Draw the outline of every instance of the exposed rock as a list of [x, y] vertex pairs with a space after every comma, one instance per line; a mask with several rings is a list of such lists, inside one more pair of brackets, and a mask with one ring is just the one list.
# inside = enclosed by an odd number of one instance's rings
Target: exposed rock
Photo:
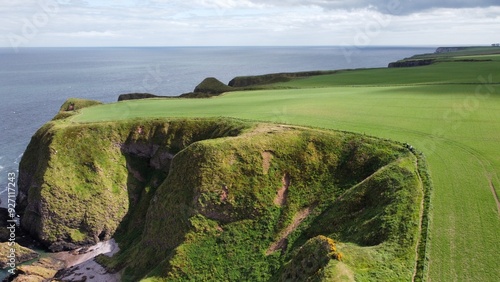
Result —
[[160, 96], [148, 93], [129, 93], [127, 94], [123, 94], [119, 95], [118, 101], [134, 100], [139, 99], [159, 98], [165, 98], [165, 96]]
[[75, 266], [61, 270], [55, 276], [56, 281], [69, 281], [73, 282], [78, 281], [107, 282], [117, 282], [121, 281], [119, 273], [108, 273], [108, 271], [100, 265], [94, 260], [90, 260]]
[[318, 75], [333, 74], [339, 71], [309, 71], [307, 72], [283, 73], [268, 74], [264, 75], [250, 76], [242, 76], [233, 78], [228, 84], [229, 86], [234, 87], [247, 87], [251, 86], [290, 81], [290, 79], [295, 78], [314, 76]]
[[[57, 270], [42, 267], [38, 266], [19, 266], [17, 269], [19, 276], [34, 276], [41, 277], [44, 279], [49, 279], [54, 277], [57, 272]], [[22, 279], [21, 277], [17, 277], [14, 281], [18, 281]]]
[[179, 98], [209, 98], [214, 96], [216, 95], [206, 93], [194, 92], [190, 92], [188, 93], [184, 93], [180, 95], [179, 94]]
[[[53, 252], [71, 250], [84, 246], [93, 245], [100, 241], [110, 239], [127, 213], [130, 207], [134, 207], [146, 187], [158, 187], [166, 175], [151, 178], [151, 183], [144, 182], [157, 172], [167, 173], [174, 155], [193, 142], [206, 139], [238, 134], [240, 129], [226, 123], [213, 120], [202, 122], [195, 120], [188, 121], [166, 122], [160, 121], [146, 124], [134, 123], [129, 126], [113, 126], [104, 124], [78, 125], [61, 128], [54, 128], [52, 123], [48, 123], [34, 135], [21, 161], [19, 179], [18, 213], [22, 215], [21, 226]], [[140, 183], [133, 182], [130, 178], [136, 178]], [[101, 144], [98, 148], [94, 147], [97, 141]], [[103, 149], [106, 155], [102, 159]], [[78, 165], [69, 165], [68, 161]], [[69, 139], [72, 145], [67, 146]]]
[[45, 257], [30, 265], [26, 265], [20, 266], [16, 268], [14, 276], [10, 277], [10, 281], [16, 282], [47, 281], [52, 281], [51, 279], [55, 276], [57, 272], [65, 267], [65, 263], [59, 260], [47, 257]]
[[[12, 244], [7, 243], [0, 243], [0, 268], [4, 268], [8, 267], [11, 262], [14, 265], [18, 265], [22, 263], [36, 258], [39, 256], [37, 252], [19, 245], [20, 244]], [[15, 255], [15, 261], [9, 256]], [[14, 252], [11, 251], [14, 250]]]
[[50, 251], [55, 252], [62, 252], [76, 249], [82, 247], [80, 246], [85, 246], [92, 245], [95, 241], [90, 239], [80, 244], [76, 244], [71, 242], [61, 241], [55, 242], [49, 245], [48, 247]]
[[8, 220], [11, 220], [8, 210], [4, 208], [0, 208], [0, 242], [7, 242], [10, 236], [10, 231], [7, 229], [8, 225]]
[[440, 47], [436, 49], [435, 53], [437, 54], [446, 53], [455, 52], [467, 49], [469, 47]]

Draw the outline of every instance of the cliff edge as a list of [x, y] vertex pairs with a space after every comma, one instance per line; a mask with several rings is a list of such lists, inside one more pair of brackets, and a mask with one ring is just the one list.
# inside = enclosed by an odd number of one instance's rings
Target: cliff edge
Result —
[[[420, 227], [424, 186], [419, 175], [418, 156], [401, 144], [355, 134], [218, 118], [206, 119], [149, 119], [99, 123], [71, 123], [63, 118], [46, 123], [33, 137], [20, 164], [18, 208], [22, 217], [21, 226], [53, 251], [68, 250], [114, 237], [120, 245], [120, 252], [113, 258], [102, 257], [99, 261], [111, 271], [123, 270], [123, 279], [133, 281], [149, 278], [165, 281], [200, 280], [298, 280], [315, 279], [322, 282], [346, 272], [348, 278], [367, 279], [381, 276], [391, 281], [410, 280], [414, 272], [416, 252], [420, 242]], [[370, 256], [370, 265], [359, 263]]]

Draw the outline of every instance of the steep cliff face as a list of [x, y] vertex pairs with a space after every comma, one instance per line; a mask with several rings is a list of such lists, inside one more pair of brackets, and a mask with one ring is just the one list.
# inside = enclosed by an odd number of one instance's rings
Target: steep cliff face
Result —
[[[415, 156], [403, 146], [388, 141], [352, 134], [224, 119], [200, 119], [138, 120], [113, 123], [73, 124], [63, 118], [48, 123], [34, 135], [21, 162], [18, 203], [23, 227], [53, 250], [70, 249], [114, 237], [120, 244], [121, 251], [113, 259], [101, 258], [110, 269], [124, 269], [124, 280], [136, 281], [148, 277], [163, 281], [196, 280], [285, 280], [289, 278], [324, 280], [335, 274], [339, 268], [357, 278], [384, 277], [411, 280], [418, 237], [423, 188], [418, 173]], [[361, 253], [374, 258], [369, 266], [359, 264]], [[332, 240], [340, 239], [342, 243], [334, 244]]]
[[437, 54], [446, 53], [455, 52], [467, 49], [467, 47], [440, 47], [436, 49], [435, 53]]
[[290, 81], [292, 79], [297, 78], [301, 78], [319, 75], [333, 74], [339, 71], [309, 71], [307, 72], [283, 73], [268, 74], [264, 75], [250, 76], [242, 76], [233, 78], [228, 84], [231, 87], [242, 88], [259, 85]]
[[165, 98], [165, 96], [160, 96], [148, 93], [130, 93], [126, 94], [123, 94], [119, 95], [118, 100], [119, 101], [123, 101], [141, 99], [160, 98]]
[[[407, 262], [393, 265], [374, 259], [373, 263], [379, 265], [367, 272], [369, 276], [379, 271], [386, 277], [410, 278], [412, 274], [411, 262], [415, 257], [414, 249], [418, 240], [419, 211], [423, 193], [416, 171], [416, 160], [408, 150], [388, 142], [356, 135], [269, 125], [261, 125], [247, 133], [233, 138], [224, 138], [193, 143], [174, 157], [167, 177], [150, 201], [142, 234], [134, 238], [134, 243], [117, 259], [126, 266], [125, 276], [134, 281], [144, 277], [137, 273], [155, 273], [149, 275], [166, 281], [240, 279], [256, 281], [271, 279], [286, 280], [289, 275], [303, 279], [327, 277], [329, 260], [338, 260], [342, 257], [319, 249], [320, 257], [307, 257], [315, 268], [300, 270], [290, 265], [300, 264], [303, 255], [300, 251], [311, 237], [325, 236], [353, 243], [367, 249], [375, 247], [386, 250], [389, 257]], [[345, 256], [352, 259], [350, 248], [344, 246]], [[343, 265], [351, 273], [358, 266]], [[130, 238], [133, 229], [129, 229], [124, 237]], [[391, 247], [403, 251], [397, 255]]]
[[389, 63], [388, 67], [391, 68], [409, 67], [413, 67], [424, 66], [432, 64], [436, 61], [432, 59], [428, 59], [426, 60], [406, 60], [395, 62], [393, 62]]
[[[33, 138], [20, 164], [19, 189], [18, 203], [22, 215], [22, 227], [38, 238], [51, 249], [55, 251], [66, 249], [73, 249], [82, 244], [91, 244], [100, 240], [109, 239], [118, 225], [121, 219], [126, 214], [128, 200], [126, 186], [127, 171], [125, 166], [116, 164], [123, 161], [118, 144], [120, 137], [103, 128], [92, 126], [77, 127], [73, 126], [62, 128], [54, 124], [46, 124]], [[103, 133], [98, 140], [93, 134], [99, 131]]]
[[[175, 154], [191, 143], [206, 138], [215, 138], [239, 132], [239, 128], [224, 128], [224, 123], [191, 120], [166, 122], [162, 121], [135, 122], [115, 124], [111, 123], [104, 124], [72, 125], [54, 121], [47, 124], [34, 135], [24, 155], [20, 165], [18, 207], [22, 215], [22, 226], [54, 251], [73, 249], [79, 246], [109, 239], [140, 194], [145, 181], [144, 176], [155, 171], [167, 173], [170, 161]], [[163, 179], [156, 179], [158, 186]]]

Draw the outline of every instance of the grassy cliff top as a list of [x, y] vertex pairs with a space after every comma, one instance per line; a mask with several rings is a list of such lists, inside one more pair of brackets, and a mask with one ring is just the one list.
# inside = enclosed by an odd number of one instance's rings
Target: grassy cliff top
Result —
[[342, 71], [332, 74], [293, 79], [268, 85], [266, 90], [228, 93], [212, 99], [193, 100], [181, 99], [138, 101], [95, 106], [81, 110], [65, 123], [80, 123], [161, 117], [212, 117], [221, 116], [311, 126], [362, 133], [409, 143], [423, 152], [427, 157], [434, 182], [434, 188], [430, 246], [427, 251], [428, 262], [427, 275], [433, 280], [446, 280], [452, 277], [457, 280], [494, 281], [500, 276], [496, 263], [499, 259], [497, 249], [500, 230], [498, 196], [500, 192], [500, 160], [497, 155], [500, 150], [500, 106], [499, 83], [500, 57], [495, 49], [485, 48], [485, 50], [470, 50], [438, 55], [442, 60], [428, 66], [410, 68], [376, 69]]
[[480, 52], [467, 52], [458, 51], [448, 53], [432, 55], [441, 58], [445, 55], [446, 61], [438, 61], [431, 65], [423, 67], [366, 69], [339, 71], [335, 73], [294, 78], [288, 78], [286, 82], [278, 82], [265, 85], [257, 85], [260, 90], [250, 91], [239, 91], [228, 93], [214, 99], [160, 99], [138, 100], [102, 105], [78, 111], [76, 115], [69, 120], [73, 122], [90, 122], [107, 121], [142, 118], [179, 117], [202, 117], [225, 116], [253, 119], [265, 121], [280, 121], [283, 112], [282, 106], [293, 108], [307, 107], [312, 109], [317, 106], [321, 107], [333, 103], [332, 99], [338, 99], [332, 93], [371, 93], [400, 94], [421, 92], [426, 93], [433, 93], [452, 92], [456, 89], [462, 90], [461, 86], [494, 85], [500, 83], [500, 76], [492, 75], [497, 73], [500, 62], [500, 54], [493, 54], [485, 55]]
[[473, 46], [471, 47], [441, 47], [437, 49], [435, 53], [431, 54], [419, 54], [412, 57], [409, 59], [440, 59], [445, 60], [451, 58], [463, 56], [479, 56], [496, 55], [500, 54], [500, 47], [496, 46]]
[[111, 269], [123, 271], [123, 281], [205, 281], [240, 280], [265, 281], [307, 280], [328, 281], [331, 277], [347, 275], [349, 279], [394, 281], [409, 280], [413, 275], [424, 277], [427, 216], [430, 184], [423, 157], [407, 145], [359, 134], [223, 118], [162, 118], [93, 123], [72, 123], [64, 119], [53, 120], [39, 130], [30, 143], [20, 165], [20, 194], [17, 205], [22, 208], [22, 226], [52, 250], [71, 248], [115, 237], [120, 246], [121, 252], [112, 259], [101, 257], [101, 262]]

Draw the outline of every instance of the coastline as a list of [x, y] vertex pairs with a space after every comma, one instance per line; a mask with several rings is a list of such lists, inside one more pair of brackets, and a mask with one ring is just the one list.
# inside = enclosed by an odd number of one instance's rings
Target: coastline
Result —
[[63, 281], [84, 281], [89, 278], [92, 281], [120, 281], [120, 274], [108, 274], [106, 270], [93, 259], [100, 254], [104, 254], [108, 256], [112, 256], [119, 251], [118, 246], [114, 240], [109, 241], [101, 242], [93, 246], [83, 248], [69, 252], [56, 253], [48, 256], [55, 259], [64, 261], [67, 266], [58, 273], [57, 278]]
[[91, 247], [78, 249], [74, 251], [50, 254], [49, 257], [59, 260], [64, 261], [67, 266], [56, 275], [57, 279], [64, 281], [84, 281], [88, 279], [98, 282], [116, 282], [120, 281], [121, 275], [117, 273], [112, 274], [108, 273], [106, 269], [96, 262], [94, 258], [101, 254], [111, 257], [119, 251], [118, 245], [113, 238], [111, 240], [99, 243]]

